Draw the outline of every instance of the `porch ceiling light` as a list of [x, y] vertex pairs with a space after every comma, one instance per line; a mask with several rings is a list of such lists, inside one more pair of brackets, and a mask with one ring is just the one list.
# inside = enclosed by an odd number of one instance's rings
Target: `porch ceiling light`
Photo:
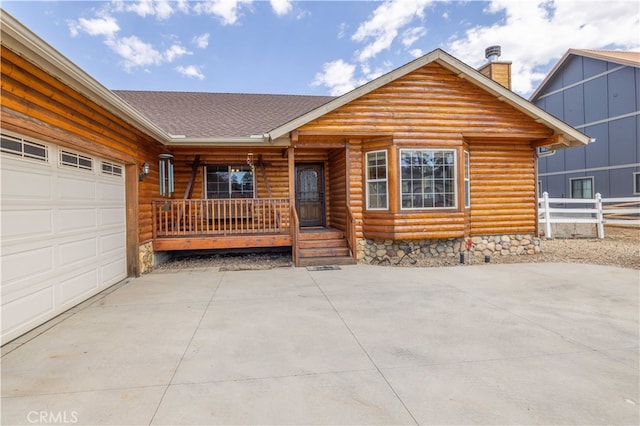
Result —
[[149, 175], [150, 169], [150, 167], [148, 163], [146, 161], [141, 167], [141, 172], [139, 175], [139, 181], [143, 181], [144, 178]]

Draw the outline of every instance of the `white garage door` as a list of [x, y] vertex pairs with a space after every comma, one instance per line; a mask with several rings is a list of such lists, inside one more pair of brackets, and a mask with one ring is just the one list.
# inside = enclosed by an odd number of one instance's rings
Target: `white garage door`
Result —
[[125, 179], [123, 166], [68, 149], [2, 134], [0, 158], [1, 196], [1, 262], [2, 344], [32, 329], [126, 277]]

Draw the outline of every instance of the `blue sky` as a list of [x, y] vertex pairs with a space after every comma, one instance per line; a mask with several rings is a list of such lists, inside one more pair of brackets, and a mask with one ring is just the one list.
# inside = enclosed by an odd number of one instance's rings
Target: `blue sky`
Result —
[[513, 61], [513, 90], [526, 98], [568, 48], [640, 50], [640, 6], [637, 1], [615, 0], [591, 1], [535, 0], [453, 1], [416, 0], [360, 1], [215, 0], [200, 1], [3, 1], [1, 7], [109, 89], [339, 95], [440, 47], [475, 68], [485, 63], [484, 48], [494, 44], [502, 45], [502, 60]]

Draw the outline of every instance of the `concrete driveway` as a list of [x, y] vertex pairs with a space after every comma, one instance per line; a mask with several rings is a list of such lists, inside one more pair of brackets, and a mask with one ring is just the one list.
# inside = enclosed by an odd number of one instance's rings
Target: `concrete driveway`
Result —
[[215, 269], [156, 272], [112, 288], [37, 331], [3, 347], [2, 368], [2, 424], [565, 424], [639, 424], [639, 271], [611, 267], [559, 264], [468, 265], [448, 268], [403, 268], [354, 265], [335, 270], [310, 271], [302, 268], [282, 268], [265, 271], [222, 272]]

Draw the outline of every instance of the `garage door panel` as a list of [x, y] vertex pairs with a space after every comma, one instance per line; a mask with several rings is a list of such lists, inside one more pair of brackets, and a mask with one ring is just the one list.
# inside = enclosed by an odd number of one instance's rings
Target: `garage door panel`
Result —
[[51, 181], [51, 176], [46, 174], [39, 173], [35, 170], [32, 172], [25, 170], [19, 171], [11, 169], [7, 169], [3, 164], [2, 173], [2, 195], [3, 199], [27, 200], [52, 200]]
[[35, 278], [40, 274], [53, 271], [54, 261], [54, 248], [51, 244], [43, 247], [20, 247], [23, 251], [11, 253], [11, 247], [3, 247], [2, 264], [2, 280], [3, 286], [8, 283], [30, 277]]
[[53, 231], [52, 226], [52, 210], [48, 207], [47, 209], [31, 210], [4, 210], [1, 212], [2, 218], [2, 237], [4, 243], [13, 238], [44, 237], [51, 236]]
[[113, 261], [105, 263], [101, 268], [101, 280], [103, 283], [103, 287], [106, 287], [112, 284], [114, 284], [122, 279], [121, 275], [121, 271], [126, 267], [126, 260], [124, 256], [121, 257], [117, 258], [116, 257]]
[[64, 307], [73, 304], [79, 303], [78, 299], [83, 299], [84, 296], [95, 293], [99, 286], [99, 277], [97, 268], [93, 268], [80, 274], [75, 275], [61, 281], [60, 286], [61, 293], [60, 297], [60, 301]]
[[[58, 178], [59, 190], [59, 197], [61, 200], [80, 201], [95, 201], [97, 198], [97, 184], [95, 181], [95, 176], [83, 171], [78, 171], [77, 176], [61, 177]], [[81, 175], [87, 173], [86, 177]]]
[[99, 255], [106, 255], [116, 253], [122, 254], [122, 248], [126, 243], [126, 235], [121, 232], [114, 233], [101, 235], [100, 240], [100, 248]]
[[64, 268], [73, 267], [80, 262], [95, 262], [97, 258], [97, 237], [92, 237], [66, 243], [59, 246], [60, 260], [60, 268]]
[[86, 231], [95, 230], [98, 224], [98, 214], [96, 208], [72, 208], [68, 209], [59, 209], [58, 214], [58, 227], [61, 232]]
[[50, 273], [39, 274], [37, 277], [38, 281], [34, 281], [31, 277], [28, 279], [19, 280], [8, 283], [3, 282], [1, 294], [1, 299], [3, 306], [14, 301], [28, 296], [48, 288], [52, 288], [52, 284], [57, 278], [56, 274], [49, 272]]
[[2, 305], [2, 336], [9, 335], [17, 330], [34, 327], [43, 322], [43, 318], [47, 318], [54, 309], [54, 296], [52, 287], [48, 287]]
[[114, 183], [102, 182], [99, 187], [100, 193], [100, 199], [104, 201], [120, 201], [123, 205], [125, 201], [124, 195], [122, 191], [122, 182]]
[[100, 226], [107, 226], [114, 225], [123, 226], [125, 223], [125, 217], [124, 212], [122, 208], [100, 208]]

